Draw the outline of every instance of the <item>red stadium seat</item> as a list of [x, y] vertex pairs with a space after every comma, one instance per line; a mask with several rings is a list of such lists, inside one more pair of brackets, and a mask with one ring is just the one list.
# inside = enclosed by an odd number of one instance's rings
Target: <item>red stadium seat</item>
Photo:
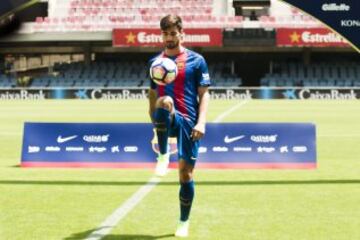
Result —
[[[234, 16], [234, 11], [228, 10], [227, 1], [201, 0], [193, 1], [195, 0], [69, 0], [67, 1], [54, 1], [55, 6], [51, 7], [57, 11], [52, 11], [48, 18], [37, 17], [34, 24], [36, 27], [35, 31], [54, 31], [58, 30], [62, 31], [64, 23], [73, 24], [77, 24], [77, 26], [65, 28], [94, 31], [111, 31], [113, 27], [124, 27], [131, 28], [138, 27], [157, 28], [159, 19], [167, 14], [179, 14], [183, 18], [184, 24], [189, 28], [195, 27], [212, 28], [224, 28], [259, 27], [267, 28], [290, 27], [321, 27], [321, 24], [309, 16], [305, 15], [296, 9], [278, 1], [271, 1], [270, 16], [260, 16], [258, 21], [250, 21], [241, 16]], [[219, 11], [218, 6], [219, 2], [223, 5], [224, 9]], [[226, 12], [223, 16], [219, 14]], [[45, 25], [40, 28], [39, 25]], [[50, 29], [47, 25], [51, 25]]]

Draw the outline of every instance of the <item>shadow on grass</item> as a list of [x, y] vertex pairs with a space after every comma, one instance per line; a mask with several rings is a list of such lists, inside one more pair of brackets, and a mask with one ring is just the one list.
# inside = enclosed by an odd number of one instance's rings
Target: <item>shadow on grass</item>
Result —
[[[215, 185], [289, 185], [326, 184], [360, 184], [360, 179], [322, 179], [320, 180], [264, 180], [242, 181], [195, 181], [197, 186], [198, 185], [210, 186]], [[70, 181], [50, 180], [46, 181], [42, 180], [0, 180], [0, 185], [78, 185], [101, 186], [141, 186], [149, 183], [145, 181]], [[160, 185], [166, 186], [169, 185], [179, 185], [178, 181], [165, 181], [157, 184]]]
[[[91, 236], [104, 240], [153, 240], [160, 239], [173, 238], [174, 234], [153, 235], [144, 235], [138, 234], [140, 235], [121, 234], [115, 235], [117, 234], [110, 234], [103, 237], [100, 237], [103, 235], [97, 235], [95, 234]], [[63, 239], [64, 240], [82, 240], [89, 236], [93, 231], [100, 230], [99, 228], [95, 229], [77, 233], [75, 233], [70, 236]]]

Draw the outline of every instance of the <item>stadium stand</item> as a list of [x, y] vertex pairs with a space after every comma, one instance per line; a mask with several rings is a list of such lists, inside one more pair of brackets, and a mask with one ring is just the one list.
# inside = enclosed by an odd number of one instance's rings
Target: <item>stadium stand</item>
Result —
[[242, 79], [235, 73], [231, 69], [231, 63], [229, 62], [218, 62], [216, 63], [209, 63], [209, 72], [212, 79], [212, 86], [217, 87], [235, 87], [242, 86]]
[[269, 11], [269, 16], [259, 16], [260, 26], [258, 27], [267, 28], [278, 28], [282, 27], [301, 28], [323, 28], [324, 26], [323, 24], [312, 17], [308, 15], [303, 13], [297, 9], [289, 5], [284, 3], [277, 0], [271, 0], [271, 5]]
[[[107, 87], [111, 88], [116, 87], [146, 87], [150, 85], [146, 64], [145, 62], [137, 61], [131, 62], [94, 62], [87, 66], [83, 63], [78, 62], [69, 64], [57, 64], [54, 66], [53, 73], [38, 77], [34, 77], [29, 86], [30, 88], [45, 87]], [[231, 72], [230, 62], [209, 63], [209, 70], [213, 80], [213, 86], [217, 87], [242, 86], [242, 79], [235, 74]]]
[[357, 80], [360, 78], [360, 64], [356, 62], [340, 62], [330, 63], [324, 62], [320, 63], [316, 63], [309, 65], [305, 65], [301, 63], [285, 62], [274, 63], [274, 71], [271, 73], [267, 73], [260, 81], [261, 86], [315, 86], [328, 87], [332, 86], [343, 87], [360, 86], [360, 81]]
[[235, 16], [234, 10], [228, 7], [228, 1], [216, 0], [200, 0], [196, 1], [186, 0], [80, 0], [65, 0], [59, 1], [53, 0], [49, 0], [49, 17], [37, 17], [34, 23], [26, 25], [28, 29], [22, 31], [27, 32], [60, 32], [83, 31], [110, 31], [115, 28], [144, 28], [158, 28], [159, 21], [162, 16], [173, 13], [179, 14], [182, 17], [187, 28], [262, 28], [297, 27], [301, 28], [318, 27], [323, 27], [320, 22], [277, 0], [272, 0], [268, 15], [261, 16], [255, 21], [247, 17], [239, 16]]
[[213, 0], [203, 0], [195, 1], [183, 0], [179, 1], [167, 0], [108, 0], [102, 1], [80, 0], [49, 1], [49, 16], [44, 18], [40, 17], [36, 18], [35, 24], [32, 31], [39, 32], [76, 31], [110, 31], [115, 28], [142, 28], [146, 25], [146, 28], [158, 28], [160, 18], [166, 14], [176, 13], [181, 15], [188, 28], [197, 27], [216, 27], [220, 28], [224, 27], [224, 23], [233, 24], [241, 23], [242, 17], [218, 17], [213, 15]]
[[8, 88], [15, 87], [17, 86], [16, 79], [13, 77], [8, 76], [3, 74], [0, 74], [0, 87], [3, 88]]
[[[278, 0], [272, 0], [265, 14], [254, 16], [236, 16], [231, 0], [86, 0], [48, 0], [48, 17], [37, 17], [33, 22], [24, 24], [20, 32], [38, 35], [42, 38], [46, 35], [58, 36], [65, 32], [68, 37], [78, 34], [87, 39], [76, 43], [76, 47], [86, 49], [96, 41], [103, 41], [101, 47], [105, 46], [104, 39], [91, 40], [85, 33], [103, 33], [108, 36], [107, 43], [111, 49], [111, 31], [115, 28], [159, 28], [159, 19], [169, 13], [179, 14], [183, 19], [185, 28], [219, 28], [224, 30], [232, 42], [227, 41], [224, 45], [236, 48], [240, 46], [249, 46], [250, 52], [254, 49], [252, 36], [259, 42], [259, 38], [268, 43], [268, 48], [275, 46], [275, 29], [284, 27], [299, 28], [324, 28], [322, 24], [310, 16]], [[263, 86], [336, 86], [340, 87], [359, 86], [360, 70], [359, 63], [350, 59], [341, 63], [320, 62], [309, 65], [300, 63], [304, 55], [301, 51], [296, 58], [299, 62], [285, 62], [287, 57], [282, 57], [274, 51], [274, 59], [269, 58], [265, 54], [260, 56], [263, 60], [248, 57], [241, 51], [227, 61], [227, 52], [218, 51], [221, 58], [215, 58], [208, 61], [210, 73], [214, 87]], [[108, 62], [96, 57], [96, 61], [77, 62], [56, 64], [53, 69], [38, 75], [31, 76], [29, 88], [48, 87], [138, 87], [149, 85], [147, 69], [145, 59], [139, 56], [136, 60], [120, 61], [115, 58]], [[2, 74], [0, 78], [0, 87], [14, 87], [19, 86], [15, 77]], [[269, 71], [268, 66], [275, 58], [277, 62]], [[260, 43], [259, 49], [267, 45]], [[274, 41], [268, 41], [265, 35]], [[92, 55], [89, 51], [83, 55]], [[260, 30], [258, 35], [255, 30]], [[247, 68], [245, 71], [239, 68]], [[238, 38], [234, 37], [237, 33]]]

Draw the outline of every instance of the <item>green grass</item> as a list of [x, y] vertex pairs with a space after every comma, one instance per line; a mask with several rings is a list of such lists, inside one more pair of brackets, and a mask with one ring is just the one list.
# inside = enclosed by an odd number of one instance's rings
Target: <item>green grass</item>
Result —
[[[225, 122], [314, 122], [317, 127], [317, 140], [318, 170], [195, 170], [196, 195], [192, 213], [189, 239], [246, 239], [267, 240], [294, 239], [339, 240], [360, 239], [360, 124], [360, 101], [288, 101], [284, 100], [262, 101], [252, 100], [225, 118]], [[144, 184], [152, 175], [151, 170], [107, 169], [23, 169], [19, 167], [23, 122], [28, 121], [55, 122], [148, 122], [147, 102], [142, 100], [130, 101], [83, 101], [71, 100], [55, 101], [1, 101], [0, 109], [0, 239], [83, 239], [98, 226], [108, 216]], [[172, 171], [125, 217], [105, 239], [174, 239], [172, 235], [178, 218], [178, 194], [177, 171]], [[208, 121], [213, 120], [220, 114], [235, 105], [237, 101], [211, 101]]]

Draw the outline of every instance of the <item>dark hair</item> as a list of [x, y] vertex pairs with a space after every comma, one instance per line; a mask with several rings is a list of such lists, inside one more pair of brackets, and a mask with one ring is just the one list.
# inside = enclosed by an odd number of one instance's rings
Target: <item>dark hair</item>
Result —
[[168, 15], [164, 17], [163, 17], [160, 22], [160, 26], [161, 30], [166, 30], [172, 27], [177, 27], [177, 28], [180, 32], [182, 29], [182, 20], [179, 16], [175, 15]]

